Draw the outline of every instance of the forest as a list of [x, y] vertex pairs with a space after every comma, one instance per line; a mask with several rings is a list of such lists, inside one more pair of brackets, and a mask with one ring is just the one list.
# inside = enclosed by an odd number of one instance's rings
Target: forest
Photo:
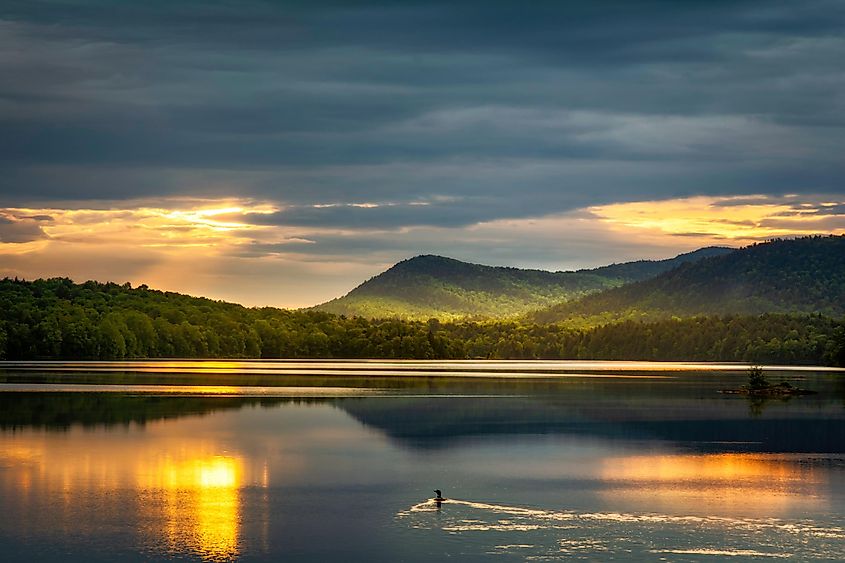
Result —
[[577, 271], [549, 271], [478, 265], [440, 256], [424, 255], [401, 261], [382, 273], [364, 282], [344, 296], [319, 305], [315, 309], [336, 314], [374, 318], [395, 317], [412, 320], [427, 320], [434, 317], [442, 321], [515, 319], [538, 310], [626, 284], [647, 279], [668, 271], [680, 265], [733, 252], [730, 248], [708, 247], [662, 260], [642, 260]]
[[675, 316], [687, 317], [704, 315], [782, 313], [820, 313], [836, 317], [845, 316], [845, 236], [813, 236], [784, 240], [775, 240], [748, 246], [727, 254], [686, 263], [657, 276], [560, 304], [529, 314], [530, 320], [541, 323], [565, 322], [570, 326], [594, 326], [622, 320], [640, 320], [647, 321]]
[[7, 360], [60, 359], [194, 358], [385, 358], [442, 359], [482, 358], [501, 359], [600, 359], [734, 361], [769, 363], [845, 365], [845, 320], [816, 314], [718, 315], [663, 319], [651, 322], [625, 321], [580, 330], [559, 324], [537, 324], [514, 321], [469, 322], [413, 321], [339, 316], [321, 311], [244, 307], [239, 305], [123, 284], [88, 282], [78, 284], [64, 278], [31, 281], [0, 279], [0, 357]]

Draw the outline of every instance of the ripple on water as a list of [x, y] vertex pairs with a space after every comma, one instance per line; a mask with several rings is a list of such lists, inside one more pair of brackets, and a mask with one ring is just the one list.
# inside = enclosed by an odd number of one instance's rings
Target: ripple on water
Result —
[[734, 518], [718, 516], [693, 516], [652, 513], [582, 512], [571, 510], [554, 510], [451, 499], [438, 503], [432, 499], [412, 506], [397, 514], [397, 519], [412, 529], [444, 532], [465, 537], [468, 546], [485, 553], [513, 554], [517, 551], [528, 560], [554, 560], [569, 557], [600, 556], [636, 560], [656, 555], [689, 557], [798, 558], [803, 561], [837, 559], [845, 550], [845, 529], [833, 522], [768, 518]]

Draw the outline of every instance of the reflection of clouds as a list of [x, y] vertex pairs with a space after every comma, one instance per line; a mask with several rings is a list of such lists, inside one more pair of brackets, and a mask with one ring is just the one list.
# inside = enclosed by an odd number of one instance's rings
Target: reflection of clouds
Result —
[[[237, 556], [241, 548], [242, 488], [249, 486], [268, 488], [270, 484], [268, 467], [238, 453], [227, 451], [223, 444], [204, 438], [168, 435], [162, 422], [147, 425], [147, 431], [154, 439], [140, 442], [115, 435], [100, 436], [74, 430], [68, 435], [26, 433], [0, 444], [0, 466], [11, 468], [0, 479], [3, 496], [20, 504], [22, 525], [41, 525], [27, 522], [29, 517], [41, 522], [33, 512], [36, 499], [61, 497], [61, 506], [54, 507], [54, 516], [64, 529], [80, 532], [90, 526], [92, 535], [98, 533], [96, 522], [79, 522], [78, 511], [99, 499], [118, 498], [122, 491], [135, 491], [139, 495], [130, 506], [106, 506], [121, 513], [117, 519], [135, 513], [132, 522], [142, 543], [174, 553], [193, 553], [207, 560], [228, 560]], [[76, 436], [84, 438], [84, 450], [79, 450], [79, 440], [68, 439]]]
[[601, 479], [617, 483], [603, 493], [608, 501], [631, 500], [644, 502], [652, 506], [685, 508], [691, 512], [705, 505], [709, 509], [739, 511], [765, 516], [786, 513], [797, 508], [819, 508], [828, 504], [819, 489], [827, 484], [825, 474], [788, 457], [775, 457], [756, 454], [710, 454], [706, 455], [645, 455], [603, 459], [599, 469]]
[[[0, 433], [0, 506], [12, 518], [19, 537], [50, 538], [60, 542], [81, 540], [99, 546], [105, 530], [125, 534], [122, 546], [143, 551], [145, 558], [181, 557], [226, 560], [270, 552], [276, 542], [270, 532], [285, 514], [270, 512], [271, 504], [286, 502], [284, 487], [382, 483], [394, 475], [391, 469], [375, 470], [372, 460], [386, 445], [368, 429], [347, 422], [349, 417], [337, 409], [304, 404], [285, 409], [245, 408], [208, 416], [149, 421], [142, 426], [131, 424], [123, 430], [116, 426], [105, 429], [74, 427], [59, 433], [28, 428]], [[181, 398], [160, 399], [180, 403]]]

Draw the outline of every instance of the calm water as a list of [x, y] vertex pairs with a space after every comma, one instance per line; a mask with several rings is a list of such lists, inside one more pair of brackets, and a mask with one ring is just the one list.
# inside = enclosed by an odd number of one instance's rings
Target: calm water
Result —
[[[774, 381], [786, 379], [820, 394], [787, 400], [753, 401], [717, 391], [742, 384], [744, 375], [738, 366], [540, 362], [137, 362], [0, 364], [0, 561], [122, 561], [176, 560], [373, 561], [552, 561], [568, 559], [600, 561], [835, 560], [845, 559], [845, 373], [798, 370], [769, 372]], [[450, 499], [439, 505], [431, 500], [434, 487]]]

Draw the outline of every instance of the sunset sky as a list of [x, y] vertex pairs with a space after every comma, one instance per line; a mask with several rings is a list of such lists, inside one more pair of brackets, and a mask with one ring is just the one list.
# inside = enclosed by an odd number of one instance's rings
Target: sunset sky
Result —
[[0, 15], [0, 276], [38, 277], [55, 276], [141, 284], [253, 305], [306, 306], [338, 296], [399, 260], [418, 254], [439, 254], [473, 262], [561, 270], [643, 258], [662, 258], [707, 245], [738, 246], [773, 237], [845, 231], [845, 4], [839, 0], [546, 2], [328, 1], [123, 2], [92, 0], [3, 0]]

